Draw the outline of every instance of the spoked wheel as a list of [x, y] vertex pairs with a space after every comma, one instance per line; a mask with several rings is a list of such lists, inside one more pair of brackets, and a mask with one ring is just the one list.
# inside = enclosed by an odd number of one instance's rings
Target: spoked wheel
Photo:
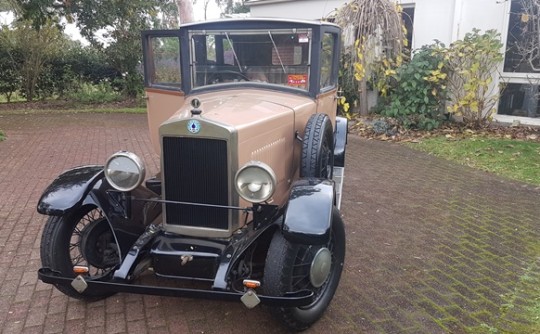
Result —
[[327, 245], [307, 245], [292, 243], [285, 239], [279, 229], [275, 234], [270, 245], [265, 266], [264, 277], [264, 289], [266, 294], [274, 296], [281, 296], [288, 292], [293, 292], [307, 289], [314, 292], [314, 300], [310, 305], [292, 308], [270, 308], [273, 315], [291, 329], [299, 331], [308, 328], [321, 317], [331, 301], [338, 286], [343, 266], [345, 254], [345, 237], [344, 226], [338, 210], [333, 209], [331, 235]]
[[[91, 205], [82, 207], [67, 215], [49, 218], [44, 229], [41, 242], [41, 255], [42, 265], [60, 273], [67, 277], [75, 277], [74, 266], [88, 267], [88, 273], [84, 275], [85, 279], [92, 280], [102, 278], [111, 272], [120, 261], [118, 246], [109, 224], [100, 209]], [[86, 291], [81, 294], [69, 286], [55, 285], [58, 290], [71, 297], [89, 301], [96, 300], [110, 296], [112, 293], [102, 293], [90, 291]]]

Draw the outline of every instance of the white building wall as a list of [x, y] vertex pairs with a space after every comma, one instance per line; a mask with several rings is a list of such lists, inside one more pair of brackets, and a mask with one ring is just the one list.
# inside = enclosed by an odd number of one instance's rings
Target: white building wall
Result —
[[[501, 41], [506, 44], [510, 6], [510, 0], [395, 0], [403, 6], [414, 6], [415, 10], [412, 46], [413, 50], [432, 43], [437, 39], [447, 45], [456, 40], [461, 39], [469, 32], [476, 28], [482, 31], [493, 29], [497, 30], [501, 35]], [[251, 5], [251, 15], [257, 17], [273, 17], [307, 19], [311, 20], [325, 18], [332, 14], [335, 9], [343, 5], [348, 0], [297, 0], [293, 1], [279, 0], [266, 0], [267, 4]], [[493, 89], [496, 90], [502, 80], [500, 73], [494, 73]], [[513, 116], [496, 115], [496, 119], [503, 121], [512, 121]], [[521, 123], [540, 125], [540, 119], [527, 119]], [[513, 73], [506, 73], [502, 75], [505, 81], [506, 79], [520, 76]], [[502, 62], [499, 69], [502, 73]], [[506, 46], [500, 51], [504, 52]]]
[[[428, 44], [432, 44], [436, 39], [447, 45], [456, 40], [463, 38], [465, 34], [474, 28], [478, 28], [484, 31], [490, 29], [496, 29], [504, 35], [508, 10], [507, 1], [495, 0], [397, 0], [403, 6], [415, 6], [415, 12], [413, 42], [412, 48], [416, 49]], [[348, 1], [344, 0], [302, 0], [290, 1], [268, 0], [264, 3], [251, 5], [251, 16], [256, 17], [273, 17], [315, 20], [327, 17]]]
[[452, 26], [454, 18], [455, 4], [455, 0], [418, 0], [414, 1], [402, 1], [402, 5], [410, 4], [414, 4], [415, 8], [413, 36], [412, 46], [413, 50], [421, 47], [425, 45], [434, 43], [434, 40], [438, 40], [448, 45], [452, 40]]
[[272, 17], [298, 19], [313, 20], [319, 20], [330, 16], [338, 8], [344, 4], [347, 0], [298, 0], [285, 2], [275, 1], [268, 1], [268, 4], [262, 4], [252, 5], [250, 9], [252, 17]]
[[458, 0], [461, 4], [462, 8], [459, 19], [455, 20], [454, 31], [454, 40], [461, 39], [464, 37], [466, 33], [471, 32], [475, 27], [483, 31], [494, 29], [498, 31], [502, 35], [506, 35], [505, 27], [506, 25], [507, 17], [509, 13], [506, 5], [507, 1], [493, 0], [476, 0], [472, 1], [468, 0]]

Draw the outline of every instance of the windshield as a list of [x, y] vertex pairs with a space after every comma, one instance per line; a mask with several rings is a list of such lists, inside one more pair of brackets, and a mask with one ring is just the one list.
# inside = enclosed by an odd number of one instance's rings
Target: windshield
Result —
[[227, 83], [242, 82], [285, 86], [305, 90], [309, 90], [310, 62], [310, 52], [312, 36], [311, 29], [290, 29], [274, 30], [263, 29], [259, 30], [248, 30], [214, 31], [210, 30], [190, 32], [190, 68], [192, 75], [192, 84], [193, 88]]

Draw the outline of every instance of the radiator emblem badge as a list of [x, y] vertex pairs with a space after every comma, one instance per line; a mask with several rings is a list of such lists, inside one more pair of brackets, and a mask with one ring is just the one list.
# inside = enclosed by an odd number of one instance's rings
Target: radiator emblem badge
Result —
[[201, 125], [199, 121], [197, 120], [191, 120], [187, 123], [187, 127], [188, 131], [194, 134], [195, 134], [199, 133], [201, 129]]

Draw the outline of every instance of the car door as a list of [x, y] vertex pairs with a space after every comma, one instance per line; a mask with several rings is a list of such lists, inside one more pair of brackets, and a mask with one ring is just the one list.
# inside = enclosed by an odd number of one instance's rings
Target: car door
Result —
[[147, 115], [151, 141], [156, 153], [160, 153], [159, 132], [159, 126], [173, 115], [182, 105], [185, 99], [185, 95], [182, 83], [181, 56], [180, 30], [154, 30], [152, 31], [143, 31], [142, 36], [145, 92], [145, 96], [147, 104]]

